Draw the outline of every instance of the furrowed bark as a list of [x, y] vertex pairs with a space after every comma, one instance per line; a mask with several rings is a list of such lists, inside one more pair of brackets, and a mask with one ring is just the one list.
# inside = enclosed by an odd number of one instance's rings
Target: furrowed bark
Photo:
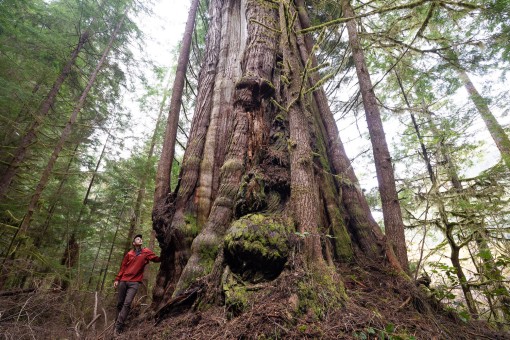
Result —
[[202, 159], [200, 167], [200, 174], [199, 185], [196, 192], [197, 202], [197, 226], [203, 226], [206, 221], [218, 188], [219, 170], [224, 161], [225, 150], [232, 125], [232, 99], [233, 89], [232, 84], [238, 81], [241, 76], [240, 68], [244, 41], [245, 29], [241, 21], [245, 19], [241, 9], [242, 2], [237, 2], [232, 5], [227, 0], [223, 8], [223, 18], [230, 18], [221, 27], [221, 42], [219, 60], [217, 71], [210, 122], [208, 130]]
[[[233, 210], [235, 199], [241, 184], [242, 177], [251, 164], [256, 163], [257, 155], [260, 142], [260, 135], [264, 133], [257, 124], [252, 124], [256, 117], [262, 117], [265, 112], [265, 106], [263, 102], [267, 93], [267, 84], [271, 79], [275, 57], [276, 39], [274, 33], [267, 27], [274, 27], [276, 20], [276, 13], [272, 5], [266, 2], [261, 6], [258, 0], [247, 0], [246, 5], [246, 20], [248, 39], [241, 64], [243, 72], [241, 79], [236, 83], [233, 102], [233, 126], [224, 162], [220, 170], [218, 194], [215, 200], [204, 228], [194, 240], [191, 248], [192, 254], [186, 265], [173, 294], [176, 296], [189, 286], [195, 279], [207, 275], [212, 269], [217, 255], [222, 246], [223, 237], [233, 217]], [[256, 39], [265, 31], [265, 40]], [[245, 7], [241, 4], [239, 10]]]
[[[336, 181], [341, 193], [341, 197], [347, 213], [346, 216], [347, 223], [351, 232], [355, 237], [357, 242], [366, 255], [370, 258], [375, 259], [380, 257], [384, 251], [384, 236], [381, 231], [379, 226], [373, 218], [369, 207], [365, 197], [360, 188], [359, 183], [341, 140], [336, 122], [330, 109], [326, 95], [322, 87], [319, 87], [313, 94], [326, 134], [326, 141], [327, 151], [335, 176]], [[316, 58], [311, 53], [314, 45], [312, 37], [308, 34], [304, 34], [306, 49], [300, 48], [301, 56], [303, 62], [311, 58], [313, 67], [317, 66]], [[310, 28], [310, 21], [303, 0], [296, 0], [296, 4], [300, 22], [303, 28]], [[316, 74], [310, 74], [311, 86], [317, 83], [318, 79]]]
[[303, 69], [296, 54], [297, 50], [296, 40], [291, 30], [293, 24], [289, 19], [295, 14], [289, 2], [281, 1], [279, 10], [281, 35], [281, 46], [283, 54], [284, 74], [290, 82], [290, 86], [284, 86], [284, 95], [288, 112], [290, 136], [289, 146], [290, 156], [291, 184], [291, 200], [293, 209], [293, 217], [296, 222], [296, 230], [301, 234], [307, 233], [304, 239], [304, 253], [306, 261], [309, 265], [324, 264], [319, 231], [319, 218], [321, 214], [319, 202], [319, 192], [314, 172], [309, 122], [310, 114], [306, 112], [303, 103], [302, 85], [300, 80]]
[[189, 246], [185, 239], [186, 235], [182, 235], [181, 231], [185, 225], [185, 213], [193, 215], [196, 209], [193, 197], [198, 182], [200, 166], [212, 107], [212, 101], [218, 61], [221, 37], [222, 16], [221, 11], [225, 0], [211, 0], [209, 10], [209, 14], [212, 19], [206, 38], [206, 48], [205, 55], [199, 76], [198, 89], [195, 111], [192, 122], [189, 141], [184, 154], [179, 181], [174, 198], [167, 199], [163, 204], [154, 205], [153, 218], [153, 228], [162, 251], [161, 255], [162, 261], [160, 265], [153, 294], [154, 307], [158, 305], [163, 299], [164, 295], [171, 295], [188, 257]]

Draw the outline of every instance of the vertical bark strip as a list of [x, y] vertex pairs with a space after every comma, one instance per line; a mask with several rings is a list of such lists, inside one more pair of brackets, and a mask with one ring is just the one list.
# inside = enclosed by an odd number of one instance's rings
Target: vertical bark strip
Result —
[[232, 85], [239, 80], [241, 72], [240, 65], [242, 48], [241, 44], [243, 30], [241, 22], [241, 2], [236, 2], [231, 6], [226, 1], [222, 9], [224, 18], [229, 18], [222, 26], [220, 52], [215, 83], [210, 123], [208, 128], [203, 155], [200, 167], [199, 185], [197, 189], [197, 225], [204, 226], [217, 190], [218, 182], [218, 171], [224, 159], [225, 148], [232, 120]]
[[[351, 231], [355, 236], [362, 249], [369, 257], [374, 259], [379, 257], [383, 253], [383, 248], [384, 237], [377, 223], [373, 218], [366, 200], [360, 186], [351, 163], [347, 155], [339, 134], [337, 125], [328, 103], [326, 95], [322, 87], [312, 93], [318, 108], [321, 120], [326, 132], [326, 144], [329, 157], [332, 166], [341, 192], [341, 197], [347, 212], [347, 219]], [[311, 52], [314, 44], [313, 39], [309, 33], [304, 36], [306, 47], [306, 51], [300, 49], [302, 61], [312, 59], [312, 67], [317, 67], [317, 61]], [[296, 4], [302, 28], [309, 28], [311, 25], [303, 0], [296, 0]], [[317, 83], [318, 77], [314, 74], [310, 74], [312, 86]]]
[[206, 46], [205, 57], [199, 74], [198, 91], [195, 110], [188, 142], [181, 167], [180, 184], [176, 204], [177, 209], [176, 214], [184, 214], [183, 210], [188, 203], [193, 204], [190, 199], [195, 191], [199, 176], [200, 162], [203, 156], [203, 152], [212, 108], [212, 99], [214, 95], [214, 87], [219, 57], [221, 37], [222, 17], [222, 11], [224, 0], [212, 0], [210, 3], [209, 14], [212, 19], [209, 25], [209, 29], [206, 38]]
[[[185, 223], [185, 209], [189, 208], [193, 214], [194, 207], [193, 196], [196, 189], [206, 136], [210, 120], [213, 94], [218, 62], [221, 37], [222, 15], [221, 9], [225, 0], [210, 0], [209, 15], [211, 19], [206, 37], [206, 46], [205, 55], [199, 75], [197, 100], [188, 143], [184, 154], [175, 201], [171, 206], [155, 202], [153, 214], [153, 227], [162, 251], [161, 255], [162, 261], [157, 276], [153, 296], [154, 305], [157, 306], [163, 299], [165, 292], [171, 295], [187, 259], [187, 245], [183, 242], [184, 236], [178, 233]], [[168, 218], [162, 216], [169, 214]]]
[[[393, 246], [398, 259], [404, 270], [408, 271], [408, 261], [405, 240], [404, 227], [401, 210], [395, 183], [393, 168], [389, 151], [386, 141], [380, 112], [366, 63], [363, 51], [360, 44], [356, 26], [354, 19], [346, 22], [349, 38], [349, 43], [351, 47], [363, 101], [368, 128], [371, 140], [382, 205], [383, 215], [386, 234], [392, 246]], [[342, 6], [344, 17], [349, 18], [356, 17], [350, 4], [350, 0], [342, 0]]]

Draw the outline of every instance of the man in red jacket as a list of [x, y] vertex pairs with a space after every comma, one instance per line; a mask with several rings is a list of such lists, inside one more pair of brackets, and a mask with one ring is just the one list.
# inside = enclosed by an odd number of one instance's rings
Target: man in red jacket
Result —
[[122, 331], [125, 321], [129, 313], [132, 301], [143, 279], [144, 266], [147, 265], [149, 261], [156, 262], [161, 262], [160, 258], [153, 253], [150, 249], [142, 247], [142, 235], [139, 234], [134, 237], [133, 242], [134, 249], [129, 251], [125, 256], [122, 262], [119, 272], [114, 281], [114, 287], [119, 289], [118, 290], [117, 319], [115, 325], [115, 333], [118, 334]]

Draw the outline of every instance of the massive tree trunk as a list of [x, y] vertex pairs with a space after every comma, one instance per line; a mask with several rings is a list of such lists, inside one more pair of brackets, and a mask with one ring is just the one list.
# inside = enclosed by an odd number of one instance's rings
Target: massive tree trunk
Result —
[[[382, 206], [385, 230], [388, 238], [394, 249], [400, 263], [405, 270], [408, 270], [408, 261], [403, 220], [395, 182], [393, 167], [383, 127], [380, 111], [366, 63], [364, 53], [360, 44], [356, 24], [353, 19], [346, 23], [356, 71], [363, 101], [368, 129], [372, 146]], [[355, 14], [350, 4], [350, 0], [342, 0], [342, 8], [345, 19], [346, 18], [355, 18]]]
[[[207, 279], [212, 290], [220, 290], [231, 281], [233, 272], [247, 282], [271, 280], [280, 275], [286, 263], [331, 277], [333, 261], [351, 261], [355, 256], [381, 264], [385, 255], [394, 260], [391, 250], [386, 248], [384, 237], [372, 217], [340, 140], [336, 126], [322, 89], [315, 86], [318, 80], [312, 69], [312, 42], [295, 33], [309, 24], [302, 7], [299, 21], [295, 5], [291, 1], [229, 0], [211, 0], [209, 12], [211, 20], [206, 39], [206, 55], [199, 77], [199, 89], [195, 114], [177, 188], [168, 198], [166, 204], [167, 226], [155, 221], [154, 226], [162, 251], [162, 261], [154, 292], [155, 307], [162, 307], [182, 295], [190, 287]], [[342, 281], [337, 276], [334, 289], [341, 291]], [[395, 269], [401, 270], [397, 261], [392, 261]], [[331, 303], [339, 303], [341, 299], [332, 299]]]
[[[155, 221], [153, 225], [162, 251], [162, 261], [156, 282], [153, 307], [157, 321], [166, 324], [167, 336], [182, 335], [180, 326], [199, 337], [219, 337], [224, 328], [242, 326], [238, 332], [225, 331], [224, 338], [339, 338], [359, 335], [351, 329], [345, 331], [308, 331], [308, 326], [318, 320], [336, 320], [338, 329], [353, 324], [372, 329], [372, 319], [381, 319], [382, 329], [391, 322], [378, 314], [378, 299], [393, 316], [404, 311], [406, 320], [418, 320], [423, 312], [433, 318], [430, 302], [410, 281], [372, 216], [342, 145], [317, 74], [313, 54], [313, 40], [299, 32], [310, 24], [301, 0], [211, 0], [209, 10], [210, 24], [206, 39], [206, 54], [199, 76], [199, 87], [194, 117], [177, 187], [165, 200], [165, 224]], [[443, 320], [428, 328], [425, 336], [436, 336]], [[184, 310], [191, 305], [200, 310], [185, 314]], [[361, 286], [350, 300], [349, 292]], [[213, 335], [207, 332], [213, 328], [218, 331]], [[163, 320], [169, 314], [176, 317]], [[360, 303], [360, 296], [368, 299]]]

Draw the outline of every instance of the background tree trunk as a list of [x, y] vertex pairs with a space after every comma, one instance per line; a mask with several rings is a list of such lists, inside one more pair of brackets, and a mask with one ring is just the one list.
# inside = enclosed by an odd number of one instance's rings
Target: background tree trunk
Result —
[[88, 82], [77, 103], [67, 123], [62, 132], [60, 137], [46, 166], [28, 206], [27, 212], [23, 219], [18, 232], [22, 235], [26, 233], [30, 225], [30, 223], [40, 197], [49, 179], [52, 170], [61, 151], [71, 132], [73, 126], [76, 120], [95, 81], [98, 74], [106, 60], [110, 50], [123, 23], [127, 15], [128, 7], [120, 19], [111, 35], [110, 39], [96, 67], [90, 76]]
[[60, 88], [70, 73], [80, 52], [89, 39], [90, 31], [86, 30], [80, 35], [78, 43], [72, 52], [71, 55], [55, 81], [51, 89], [42, 103], [38, 111], [32, 124], [25, 134], [16, 150], [10, 163], [0, 178], [0, 200], [2, 200], [7, 191], [19, 168], [19, 167], [24, 160], [29, 147], [37, 139], [37, 131], [42, 123], [44, 118], [52, 107], [59, 92]]
[[167, 196], [170, 192], [170, 179], [172, 164], [174, 156], [174, 151], [178, 125], [179, 121], [179, 113], [181, 108], [183, 91], [185, 82], [185, 77], [189, 59], [193, 32], [199, 0], [193, 0], [189, 12], [181, 48], [178, 60], [176, 73], [172, 93], [168, 118], [165, 133], [160, 161], [158, 167], [156, 178], [156, 185], [154, 197], [155, 204], [162, 204]]
[[[349, 42], [352, 52], [362, 96], [365, 113], [372, 146], [381, 199], [386, 234], [402, 267], [407, 271], [409, 270], [403, 220], [397, 192], [392, 162], [386, 140], [380, 112], [366, 63], [364, 54], [359, 39], [355, 21], [352, 19], [346, 23], [347, 28], [349, 35]], [[355, 14], [350, 4], [350, 0], [342, 0], [342, 7], [345, 18], [355, 18]]]

